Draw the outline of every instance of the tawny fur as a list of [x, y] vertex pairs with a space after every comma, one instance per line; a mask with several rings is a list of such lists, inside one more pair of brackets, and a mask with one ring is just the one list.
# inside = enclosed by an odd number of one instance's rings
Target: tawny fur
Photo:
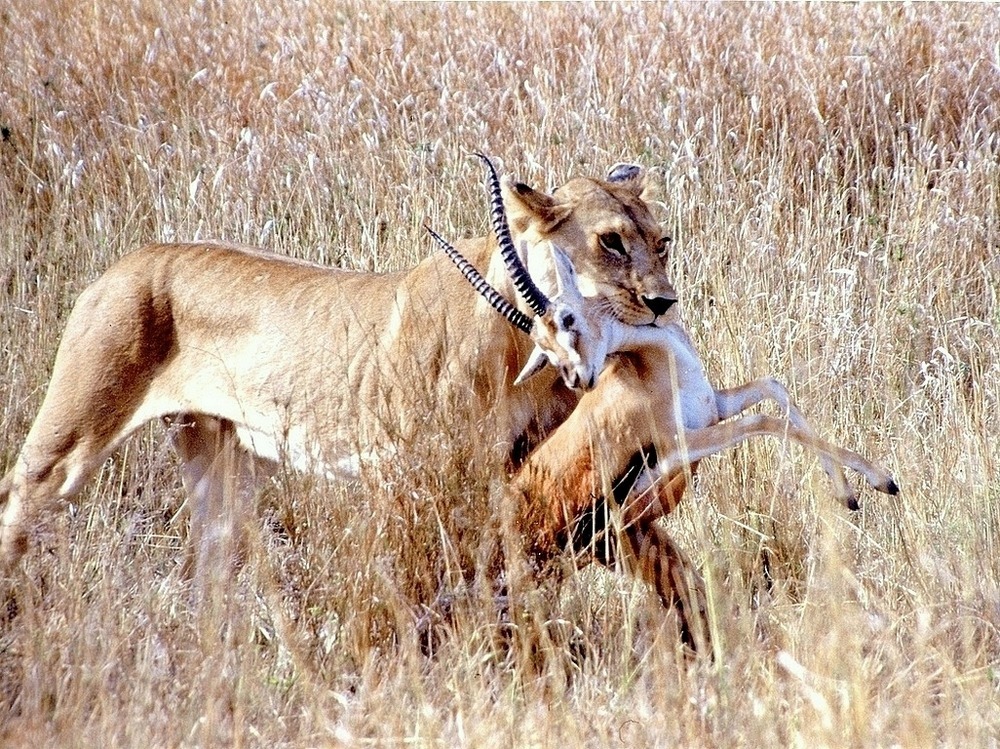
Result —
[[[170, 418], [194, 517], [209, 516], [225, 489], [224, 452], [235, 451], [242, 495], [279, 461], [307, 470], [335, 474], [356, 469], [360, 455], [394, 455], [441, 424], [464, 418], [490, 431], [483, 443], [508, 452], [521, 437], [537, 439], [564, 420], [577, 398], [547, 373], [516, 389], [512, 381], [532, 346], [472, 294], [447, 292], [462, 285], [445, 257], [435, 253], [411, 270], [391, 274], [351, 273], [225, 244], [154, 244], [125, 256], [82, 293], [68, 321], [44, 401], [13, 467], [0, 483], [0, 564], [8, 571], [24, 551], [34, 516], [75, 494], [128, 434], [151, 419]], [[550, 195], [508, 182], [505, 201], [516, 239], [530, 247], [552, 240], [567, 251], [587, 292], [604, 298], [623, 322], [636, 325], [659, 324], [660, 318], [649, 302], [674, 293], [664, 273], [660, 230], [643, 199], [641, 178], [615, 181], [575, 179]], [[511, 293], [491, 239], [460, 242], [463, 253], [506, 293]], [[624, 260], [601, 243], [612, 233], [630, 253]], [[530, 251], [528, 268], [539, 263]]]

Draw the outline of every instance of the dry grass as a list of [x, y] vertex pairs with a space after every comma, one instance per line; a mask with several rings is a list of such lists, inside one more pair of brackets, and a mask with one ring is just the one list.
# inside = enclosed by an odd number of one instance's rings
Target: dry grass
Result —
[[260, 500], [262, 524], [237, 581], [197, 612], [177, 566], [185, 538], [179, 482], [158, 428], [131, 441], [42, 536], [0, 624], [0, 743], [36, 746], [367, 746], [996, 746], [1000, 735], [1000, 451], [1000, 307], [1000, 14], [983, 5], [765, 6], [391, 5], [352, 3], [80, 3], [69, 0], [15, 0], [0, 10], [0, 408], [0, 466], [9, 466], [40, 402], [64, 318], [78, 292], [117, 257], [147, 240], [222, 236], [329, 263], [375, 270], [408, 266], [433, 249], [420, 228], [425, 219], [452, 236], [486, 232], [480, 170], [466, 152], [483, 148], [523, 179], [543, 187], [634, 159], [663, 173], [664, 218], [675, 232], [674, 272], [689, 326], [719, 385], [778, 372], [825, 434], [891, 465], [904, 489], [898, 500], [864, 495], [862, 512], [849, 516], [833, 505], [825, 480], [808, 456], [758, 444], [703, 464], [700, 484], [670, 524], [708, 576], [718, 657], [685, 661], [647, 593], [606, 574], [583, 573], [539, 606], [534, 645], [498, 642], [493, 610], [471, 598], [431, 660], [422, 656], [412, 634], [411, 612], [455, 566], [476, 557], [476, 527], [497, 477], [487, 469], [408, 467], [409, 483], [397, 494], [282, 477]]

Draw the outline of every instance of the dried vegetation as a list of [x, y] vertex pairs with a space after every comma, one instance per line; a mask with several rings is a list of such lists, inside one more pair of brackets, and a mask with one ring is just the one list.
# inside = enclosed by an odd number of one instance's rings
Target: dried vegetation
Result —
[[347, 267], [376, 270], [406, 267], [433, 250], [420, 228], [425, 220], [454, 237], [487, 231], [479, 166], [466, 154], [482, 148], [525, 182], [551, 186], [624, 160], [638, 160], [662, 176], [662, 217], [674, 232], [673, 272], [687, 322], [719, 385], [778, 372], [825, 434], [891, 465], [904, 491], [897, 500], [865, 495], [861, 513], [842, 512], [810, 456], [762, 443], [704, 463], [700, 483], [670, 524], [707, 575], [713, 604], [716, 657], [685, 660], [650, 596], [610, 575], [587, 572], [539, 602], [532, 637], [501, 638], [493, 608], [472, 596], [428, 660], [414, 641], [413, 615], [444, 579], [457, 586], [460, 568], [475, 569], [497, 479], [495, 466], [404, 465], [395, 488], [331, 486], [285, 474], [260, 499], [259, 524], [240, 575], [198, 611], [178, 567], [186, 534], [177, 475], [158, 426], [136, 437], [41, 535], [0, 618], [0, 742], [6, 745], [195, 746], [996, 746], [1000, 732], [1000, 472], [1000, 307], [1000, 14], [987, 5], [457, 5], [290, 2], [79, 3], [72, 0], [12, 0], [0, 10], [0, 466], [9, 467], [41, 399], [63, 321], [77, 293], [116, 258], [147, 240], [220, 237]]

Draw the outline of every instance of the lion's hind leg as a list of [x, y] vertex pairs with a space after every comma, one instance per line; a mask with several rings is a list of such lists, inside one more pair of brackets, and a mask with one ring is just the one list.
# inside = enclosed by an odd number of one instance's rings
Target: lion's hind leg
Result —
[[120, 442], [137, 427], [160, 413], [161, 404], [149, 399], [162, 364], [170, 358], [174, 339], [169, 309], [156, 307], [150, 289], [137, 282], [128, 269], [112, 269], [82, 292], [67, 321], [44, 400], [3, 487], [6, 499], [0, 524], [0, 572], [12, 569], [27, 547], [30, 518], [75, 495]]
[[0, 485], [0, 500], [5, 500], [0, 525], [0, 571], [9, 572], [27, 550], [31, 521], [57, 504], [74, 496], [110, 453], [114, 446], [99, 435], [51, 428], [43, 408], [11, 470]]
[[185, 563], [185, 572], [195, 580], [196, 587], [204, 594], [207, 584], [227, 581], [235, 564], [244, 552], [247, 510], [254, 498], [261, 478], [274, 472], [275, 466], [252, 455], [241, 445], [233, 422], [205, 414], [184, 414], [167, 418], [169, 435], [181, 463], [181, 475], [188, 503], [190, 522], [189, 555]]

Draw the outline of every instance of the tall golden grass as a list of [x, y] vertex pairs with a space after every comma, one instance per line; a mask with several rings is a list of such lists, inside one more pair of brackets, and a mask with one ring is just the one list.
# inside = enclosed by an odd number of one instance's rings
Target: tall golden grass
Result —
[[500, 479], [494, 467], [405, 466], [406, 491], [334, 486], [284, 474], [263, 495], [246, 563], [210, 606], [195, 607], [179, 567], [185, 536], [178, 477], [158, 427], [129, 442], [73, 504], [47, 523], [0, 615], [0, 744], [31, 746], [996, 746], [1000, 738], [1000, 422], [1000, 14], [987, 5], [385, 5], [376, 2], [80, 3], [69, 0], [14, 0], [0, 9], [0, 467], [10, 466], [42, 397], [63, 322], [77, 294], [116, 258], [150, 239], [226, 238], [331, 264], [374, 270], [405, 268], [433, 250], [420, 227], [426, 221], [453, 237], [487, 232], [480, 172], [468, 152], [483, 149], [525, 182], [548, 187], [624, 160], [642, 162], [662, 176], [662, 217], [675, 236], [672, 266], [687, 323], [717, 384], [730, 385], [767, 373], [779, 374], [825, 435], [891, 465], [903, 489], [896, 500], [864, 493], [857, 515], [839, 509], [809, 455], [757, 443], [708, 462], [670, 527], [706, 575], [716, 656], [686, 659], [648, 592], [611, 575], [582, 572], [540, 604], [533, 649], [501, 637], [494, 610], [470, 598], [427, 659], [413, 633], [413, 614], [459, 561], [475, 558], [476, 525]]

